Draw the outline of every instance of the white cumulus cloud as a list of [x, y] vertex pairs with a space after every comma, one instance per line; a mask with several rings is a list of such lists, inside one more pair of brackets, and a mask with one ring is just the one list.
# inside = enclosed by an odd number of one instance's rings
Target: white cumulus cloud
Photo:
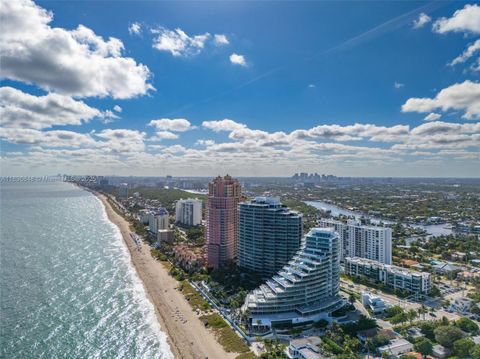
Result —
[[141, 32], [141, 27], [140, 23], [136, 22], [135, 22], [131, 24], [130, 25], [128, 29], [130, 34], [132, 34], [139, 35]]
[[434, 112], [430, 113], [422, 120], [427, 121], [434, 121], [439, 119], [440, 117], [441, 119], [441, 115], [437, 113], [432, 113]]
[[141, 152], [145, 150], [145, 145], [144, 141], [146, 133], [135, 130], [123, 129], [106, 129], [94, 135], [106, 141], [101, 141], [101, 145], [104, 151], [114, 153], [120, 153]]
[[479, 34], [480, 32], [480, 6], [476, 4], [468, 4], [463, 8], [454, 12], [453, 17], [447, 18], [443, 17], [434, 22], [433, 27], [433, 31], [438, 33], [457, 32], [469, 32]]
[[247, 125], [240, 123], [236, 122], [230, 119], [223, 119], [225, 120], [205, 121], [202, 124], [203, 127], [214, 131], [214, 132], [227, 131], [232, 132], [230, 131], [239, 130], [247, 127], [245, 126]]
[[104, 118], [109, 116], [108, 112], [103, 113], [97, 109], [89, 106], [83, 102], [72, 98], [68, 96], [52, 93], [42, 96], [35, 96], [11, 87], [0, 87], [0, 119], [3, 127], [16, 127], [36, 129], [42, 129], [51, 127], [57, 125], [80, 125], [91, 120], [96, 117]]
[[235, 54], [237, 53], [232, 53], [229, 58], [231, 63], [237, 65], [244, 67], [248, 66], [245, 58], [243, 55]]
[[443, 89], [437, 94], [435, 98], [409, 98], [402, 107], [402, 112], [430, 112], [440, 108], [443, 111], [447, 111], [451, 109], [465, 111], [465, 113], [462, 117], [466, 119], [475, 119], [480, 118], [480, 83], [478, 83], [467, 80], [462, 83], [455, 84]]
[[183, 56], [196, 55], [204, 49], [206, 41], [210, 39], [211, 35], [207, 33], [191, 36], [187, 35], [182, 29], [178, 28], [174, 30], [170, 30], [162, 27], [151, 29], [151, 32], [156, 35], [153, 41], [153, 46], [156, 50], [169, 52], [174, 56]]
[[156, 135], [149, 138], [150, 141], [159, 141], [165, 139], [178, 139], [179, 137], [178, 135], [172, 132], [168, 131], [158, 131], [154, 134]]
[[50, 131], [40, 131], [35, 129], [25, 128], [0, 128], [0, 138], [14, 144], [21, 144], [36, 145], [46, 147], [92, 147], [96, 146], [96, 141], [88, 134], [84, 134], [71, 131], [58, 130]]
[[480, 51], [480, 39], [479, 39], [474, 42], [474, 43], [469, 45], [462, 54], [457, 57], [448, 64], [451, 66], [457, 65], [457, 64], [466, 62], [469, 59], [477, 52]]
[[116, 98], [130, 98], [145, 94], [154, 87], [149, 83], [150, 71], [145, 65], [137, 64], [134, 59], [122, 56], [123, 44], [120, 40], [110, 37], [107, 41], [97, 35], [90, 29], [82, 25], [71, 31], [61, 28], [49, 26], [53, 18], [53, 14], [29, 0], [0, 1], [0, 21], [2, 28], [0, 35], [0, 50], [2, 54], [2, 63], [0, 70], [0, 77], [36, 85], [48, 91], [79, 97], [100, 96], [98, 97], [110, 96]]
[[214, 41], [215, 45], [220, 46], [227, 45], [230, 43], [226, 35], [222, 34], [215, 34], [214, 37]]
[[413, 21], [413, 28], [416, 29], [422, 28], [424, 26], [431, 21], [431, 17], [424, 13], [420, 13], [417, 19]]
[[188, 120], [184, 119], [171, 119], [164, 118], [150, 121], [148, 125], [154, 127], [158, 130], [163, 131], [184, 132], [190, 130], [194, 128]]

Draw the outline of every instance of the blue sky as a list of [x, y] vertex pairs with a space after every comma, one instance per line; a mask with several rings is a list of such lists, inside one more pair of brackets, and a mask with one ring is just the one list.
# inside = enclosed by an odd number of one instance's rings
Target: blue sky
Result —
[[257, 2], [47, 1], [35, 3], [24, 0], [14, 4], [1, 1], [2, 34], [0, 38], [2, 57], [0, 105], [2, 113], [1, 151], [3, 175], [66, 173], [118, 175], [214, 175], [228, 171], [234, 175], [287, 176], [299, 171], [355, 176], [480, 176], [480, 110], [480, 6], [471, 2]]

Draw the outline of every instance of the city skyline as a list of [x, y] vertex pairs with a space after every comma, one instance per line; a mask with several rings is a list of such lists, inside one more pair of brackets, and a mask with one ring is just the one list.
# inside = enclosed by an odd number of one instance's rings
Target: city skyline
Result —
[[409, 177], [480, 177], [480, 61], [480, 6], [472, 2], [438, 3], [411, 2], [365, 3], [286, 2], [271, 4], [251, 2], [202, 3], [139, 2], [34, 2], [23, 0], [14, 2], [0, 1], [0, 47], [2, 54], [0, 105], [2, 124], [0, 131], [2, 175], [47, 175], [56, 173], [155, 176], [213, 176], [226, 172], [234, 176], [290, 176], [297, 172], [331, 173], [338, 176]]

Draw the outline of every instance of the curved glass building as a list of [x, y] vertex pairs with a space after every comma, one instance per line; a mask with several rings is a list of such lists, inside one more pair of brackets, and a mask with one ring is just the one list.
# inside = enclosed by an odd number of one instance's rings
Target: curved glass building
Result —
[[345, 303], [339, 295], [340, 263], [340, 252], [338, 234], [331, 228], [314, 228], [304, 238], [300, 249], [290, 261], [275, 275], [264, 284], [248, 294], [242, 309], [249, 319], [249, 326], [252, 333], [262, 333], [270, 331], [275, 325], [283, 325], [328, 319], [331, 312], [341, 307]]
[[239, 204], [239, 226], [238, 249], [238, 266], [258, 272], [264, 277], [270, 277], [283, 267], [295, 254], [299, 250], [303, 233], [303, 226], [302, 215], [297, 212], [291, 211], [287, 208], [282, 206], [278, 198], [268, 197], [258, 197], [253, 200]]

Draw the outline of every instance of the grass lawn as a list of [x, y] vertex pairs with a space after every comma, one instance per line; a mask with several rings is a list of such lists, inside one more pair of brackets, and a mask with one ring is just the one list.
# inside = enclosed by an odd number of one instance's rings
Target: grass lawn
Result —
[[[233, 352], [244, 353], [248, 354], [249, 350], [249, 347], [225, 321], [219, 314], [216, 313], [212, 314], [206, 315], [199, 317], [205, 324], [205, 325], [213, 330], [216, 336], [218, 341], [223, 347], [227, 352]], [[248, 356], [244, 358], [249, 358]]]
[[166, 261], [161, 261], [162, 264], [169, 272], [172, 268], [172, 264], [170, 262]]
[[252, 352], [250, 351], [248, 352], [239, 354], [235, 359], [255, 359], [259, 358]]
[[211, 309], [209, 303], [188, 283], [189, 282], [185, 280], [181, 282], [181, 290], [190, 305], [194, 310], [198, 309], [203, 311]]

